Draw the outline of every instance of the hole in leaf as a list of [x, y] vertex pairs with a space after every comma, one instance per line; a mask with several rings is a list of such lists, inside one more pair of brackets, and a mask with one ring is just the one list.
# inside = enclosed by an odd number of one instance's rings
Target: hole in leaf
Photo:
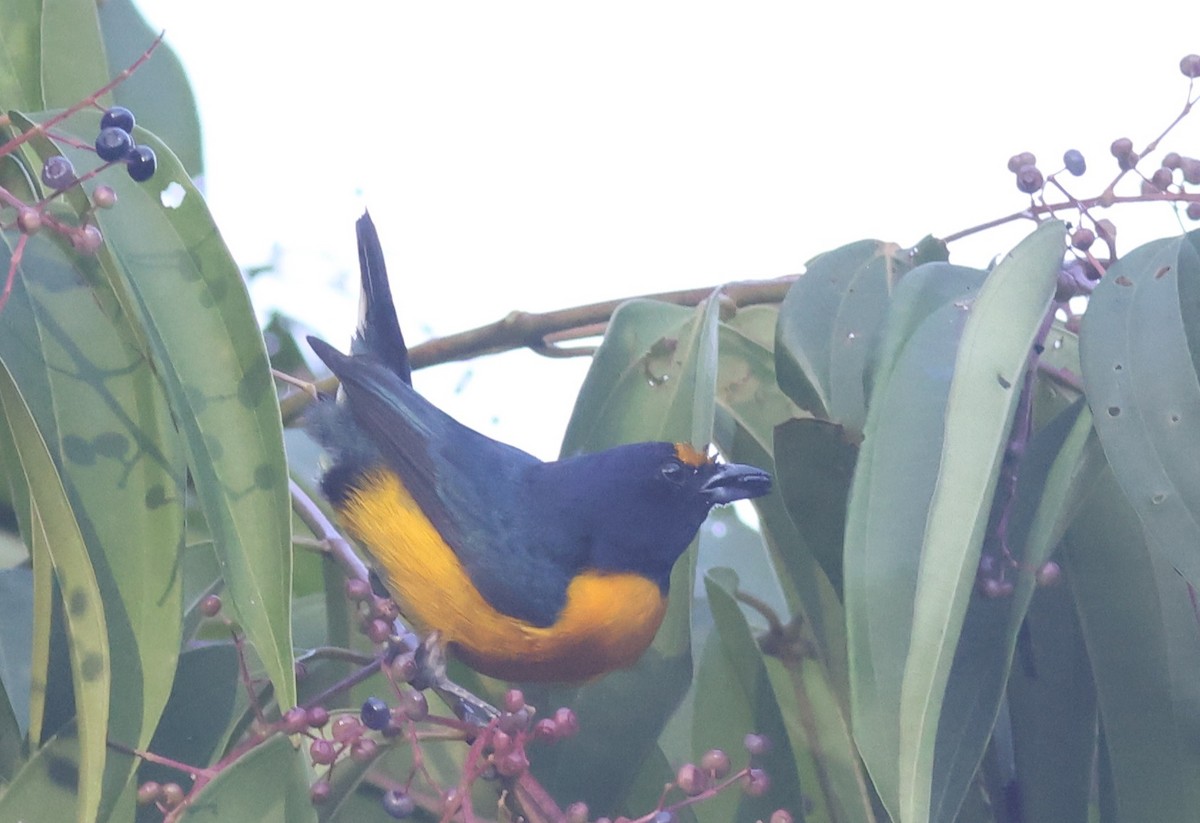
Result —
[[177, 182], [173, 181], [164, 188], [160, 194], [160, 201], [165, 208], [175, 209], [181, 205], [186, 195], [186, 190]]
[[997, 375], [997, 379], [999, 384], [1002, 388], [1007, 389], [1011, 388], [1011, 383], [1002, 375]]
[[1115, 281], [1118, 285], [1125, 286], [1132, 286], [1133, 284], [1131, 280], [1125, 276], [1123, 275], [1117, 277]]
[[1115, 406], [1110, 406], [1107, 411], [1110, 417], [1116, 417], [1120, 415], [1121, 411], [1119, 407]]

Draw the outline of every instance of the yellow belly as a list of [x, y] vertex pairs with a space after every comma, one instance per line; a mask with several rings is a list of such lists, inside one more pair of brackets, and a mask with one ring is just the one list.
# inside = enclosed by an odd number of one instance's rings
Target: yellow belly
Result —
[[554, 624], [541, 628], [497, 611], [476, 591], [461, 563], [396, 476], [389, 472], [376, 472], [347, 501], [340, 512], [351, 534], [372, 553], [379, 574], [407, 617], [424, 630], [438, 630], [449, 645], [467, 663], [484, 674], [504, 679], [578, 681], [633, 664], [653, 639], [665, 613], [666, 601], [656, 583], [637, 574], [590, 571], [578, 575], [568, 587], [566, 604]]

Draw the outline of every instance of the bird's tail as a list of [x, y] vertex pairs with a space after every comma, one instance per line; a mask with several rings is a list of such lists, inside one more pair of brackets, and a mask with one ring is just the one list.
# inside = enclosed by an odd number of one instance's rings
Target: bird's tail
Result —
[[381, 361], [408, 385], [412, 385], [411, 370], [407, 348], [399, 325], [391, 293], [382, 250], [376, 230], [368, 212], [356, 222], [356, 228], [361, 277], [360, 318], [358, 329], [351, 348], [352, 354], [370, 354]]

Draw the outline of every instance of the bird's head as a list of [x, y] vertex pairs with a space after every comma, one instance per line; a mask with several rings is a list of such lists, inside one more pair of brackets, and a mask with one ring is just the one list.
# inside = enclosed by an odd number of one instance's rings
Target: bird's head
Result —
[[686, 549], [713, 506], [761, 496], [771, 491], [771, 476], [763, 470], [748, 465], [721, 463], [686, 444], [647, 442], [626, 445], [545, 465], [560, 469], [551, 473], [561, 485], [556, 492], [574, 498], [569, 508], [574, 513], [587, 512], [587, 520], [572, 525], [585, 530], [590, 549], [589, 565], [597, 569], [637, 572], [657, 581], [664, 589], [673, 564]]

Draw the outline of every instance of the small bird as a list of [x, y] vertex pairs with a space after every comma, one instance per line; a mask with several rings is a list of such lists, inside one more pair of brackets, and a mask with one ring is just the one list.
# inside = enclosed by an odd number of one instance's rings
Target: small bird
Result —
[[578, 682], [633, 664], [652, 641], [664, 615], [670, 572], [713, 506], [765, 495], [771, 488], [770, 474], [751, 466], [718, 462], [686, 443], [643, 442], [546, 462], [462, 425], [413, 390], [407, 349], [397, 320], [377, 232], [368, 214], [356, 221], [362, 293], [361, 320], [347, 356], [318, 338], [308, 337], [313, 350], [342, 383], [339, 399], [320, 403], [310, 415], [310, 429], [333, 459], [320, 484], [350, 534], [370, 553], [377, 575], [416, 627], [437, 634], [446, 649], [483, 674], [508, 680]]

